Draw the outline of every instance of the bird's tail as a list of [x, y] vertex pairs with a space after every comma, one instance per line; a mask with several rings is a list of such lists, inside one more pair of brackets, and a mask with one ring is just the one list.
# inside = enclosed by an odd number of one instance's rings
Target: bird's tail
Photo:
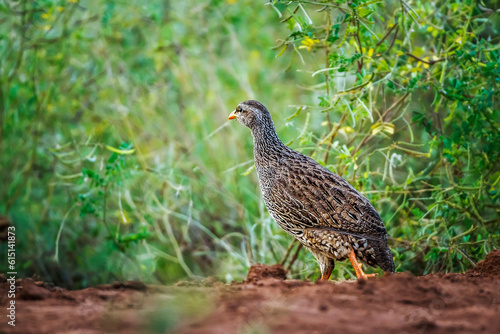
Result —
[[384, 240], [372, 242], [372, 246], [375, 252], [375, 257], [378, 265], [385, 271], [395, 272], [395, 268], [392, 254], [389, 248], [387, 241], [387, 236]]

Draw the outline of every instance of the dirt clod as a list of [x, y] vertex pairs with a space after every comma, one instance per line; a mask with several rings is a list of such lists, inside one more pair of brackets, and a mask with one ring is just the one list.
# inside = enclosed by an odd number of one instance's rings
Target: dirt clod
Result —
[[500, 276], [500, 249], [496, 249], [498, 250], [493, 250], [488, 254], [484, 260], [477, 263], [476, 267], [470, 270], [468, 273], [481, 275], [482, 276], [491, 277]]
[[131, 281], [119, 282], [117, 281], [112, 283], [112, 288], [117, 289], [123, 288], [126, 289], [130, 289], [140, 291], [146, 291], [147, 287], [143, 282], [139, 281]]
[[246, 281], [249, 283], [254, 283], [265, 279], [274, 278], [282, 280], [286, 280], [286, 272], [282, 265], [278, 264], [272, 265], [271, 266], [262, 264], [251, 265]]
[[37, 285], [30, 279], [24, 279], [21, 286], [22, 287], [19, 294], [19, 299], [24, 300], [42, 300], [46, 298], [50, 295], [50, 291], [46, 289], [43, 287]]

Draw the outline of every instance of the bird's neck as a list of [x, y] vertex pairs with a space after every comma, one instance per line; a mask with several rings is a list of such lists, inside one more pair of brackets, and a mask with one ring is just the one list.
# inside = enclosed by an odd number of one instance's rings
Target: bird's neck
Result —
[[263, 164], [277, 158], [277, 153], [281, 152], [286, 147], [279, 138], [276, 132], [272, 121], [264, 126], [252, 129], [252, 132], [254, 144], [254, 156], [256, 164]]

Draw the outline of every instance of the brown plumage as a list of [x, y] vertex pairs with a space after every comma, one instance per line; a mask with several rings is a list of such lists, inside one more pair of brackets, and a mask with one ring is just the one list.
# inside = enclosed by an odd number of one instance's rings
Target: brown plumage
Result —
[[394, 272], [394, 264], [387, 240], [387, 234], [381, 218], [369, 201], [341, 177], [333, 173], [312, 159], [287, 147], [278, 137], [269, 111], [259, 101], [249, 100], [239, 104], [228, 119], [236, 119], [251, 130], [254, 141], [254, 160], [265, 205], [272, 216], [279, 226], [310, 250], [317, 259], [321, 269], [323, 279], [328, 279], [334, 267], [334, 261], [349, 258], [354, 267], [358, 278], [372, 276], [364, 274], [355, 257], [374, 267], [379, 265], [383, 270]]

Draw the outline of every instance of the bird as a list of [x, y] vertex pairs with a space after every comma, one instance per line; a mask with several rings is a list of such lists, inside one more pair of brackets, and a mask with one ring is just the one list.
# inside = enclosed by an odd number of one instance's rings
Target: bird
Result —
[[284, 231], [296, 239], [311, 252], [318, 262], [321, 272], [320, 280], [329, 280], [335, 267], [335, 262], [349, 259], [354, 269], [357, 279], [365, 279], [378, 275], [364, 273], [361, 262], [376, 268], [378, 266], [385, 271], [395, 272], [393, 259], [387, 240], [387, 232], [380, 216], [368, 199], [355, 189], [344, 179], [321, 165], [313, 159], [286, 146], [277, 135], [270, 112], [263, 104], [255, 100], [247, 100], [239, 104], [229, 116], [229, 120], [235, 119], [250, 129], [253, 137], [254, 151], [254, 161], [264, 202], [271, 216]]

